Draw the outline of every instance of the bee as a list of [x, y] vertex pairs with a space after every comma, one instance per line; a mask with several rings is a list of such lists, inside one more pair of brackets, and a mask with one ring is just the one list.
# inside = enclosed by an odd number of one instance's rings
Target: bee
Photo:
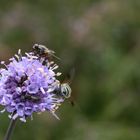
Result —
[[40, 44], [35, 44], [34, 43], [33, 48], [34, 55], [42, 59], [43, 57], [45, 61], [46, 59], [51, 60], [52, 57], [54, 57], [60, 60], [60, 58], [56, 56], [54, 51], [49, 49], [45, 46]]

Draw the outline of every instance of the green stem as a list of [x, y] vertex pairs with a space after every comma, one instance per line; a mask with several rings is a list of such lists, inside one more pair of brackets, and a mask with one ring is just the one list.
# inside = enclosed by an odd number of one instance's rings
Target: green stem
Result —
[[11, 136], [16, 124], [17, 119], [13, 120], [12, 118], [10, 122], [10, 123], [5, 136], [4, 139], [5, 140], [10, 140]]

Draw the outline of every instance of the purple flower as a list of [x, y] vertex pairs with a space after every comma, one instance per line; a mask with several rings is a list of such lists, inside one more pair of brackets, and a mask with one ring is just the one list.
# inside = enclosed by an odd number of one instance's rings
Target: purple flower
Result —
[[21, 121], [26, 121], [27, 116], [28, 117], [32, 117], [33, 112], [41, 112], [48, 111], [53, 114], [56, 118], [58, 118], [55, 113], [55, 112], [64, 100], [64, 98], [55, 94], [54, 91], [59, 85], [60, 87], [60, 83], [56, 78], [57, 74], [53, 70], [58, 67], [56, 66], [58, 65], [54, 64], [52, 66], [52, 62], [45, 60], [46, 61], [46, 65], [42, 64], [38, 57], [36, 57], [31, 53], [29, 53], [24, 56], [19, 57], [10, 59], [10, 63], [6, 66], [3, 61], [2, 63], [7, 67], [4, 69], [0, 69], [0, 105], [4, 106], [5, 110], [11, 114], [9, 116], [13, 119], [17, 119], [15, 118], [19, 117]]

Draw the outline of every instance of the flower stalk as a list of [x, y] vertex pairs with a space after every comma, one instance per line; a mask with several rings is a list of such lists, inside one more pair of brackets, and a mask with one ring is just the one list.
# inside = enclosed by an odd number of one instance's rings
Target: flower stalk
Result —
[[13, 120], [15, 119], [11, 119], [9, 126], [5, 135], [4, 140], [10, 140], [15, 127], [17, 120], [18, 119]]

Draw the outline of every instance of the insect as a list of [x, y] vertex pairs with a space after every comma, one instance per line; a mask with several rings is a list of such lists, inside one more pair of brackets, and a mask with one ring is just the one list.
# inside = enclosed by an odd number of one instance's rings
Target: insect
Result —
[[55, 52], [54, 51], [47, 48], [46, 46], [38, 44], [34, 44], [33, 49], [34, 55], [40, 57], [42, 60], [42, 58], [46, 59], [51, 60], [52, 57], [54, 57], [60, 60], [60, 58], [55, 55], [54, 56]]
[[59, 86], [55, 91], [55, 93], [59, 96], [63, 97], [64, 98], [70, 98], [71, 97], [71, 93], [72, 91], [68, 83], [63, 83], [59, 85]]
[[[63, 81], [55, 91], [55, 93], [59, 96], [64, 97], [62, 98], [67, 99], [71, 97], [72, 90], [70, 86], [71, 83], [74, 77], [75, 71], [74, 67], [72, 70], [71, 68], [71, 70], [67, 75], [64, 81], [64, 83]], [[74, 104], [74, 103], [72, 100], [70, 101], [73, 106]]]

